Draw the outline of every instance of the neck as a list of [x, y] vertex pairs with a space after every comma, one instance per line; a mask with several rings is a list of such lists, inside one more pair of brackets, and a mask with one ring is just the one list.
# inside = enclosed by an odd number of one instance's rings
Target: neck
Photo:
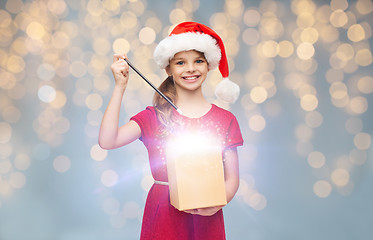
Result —
[[184, 115], [188, 117], [197, 118], [202, 116], [207, 113], [210, 109], [211, 108], [211, 104], [205, 99], [201, 91], [186, 92], [184, 91], [178, 91], [177, 96], [176, 104], [178, 108], [180, 108]]

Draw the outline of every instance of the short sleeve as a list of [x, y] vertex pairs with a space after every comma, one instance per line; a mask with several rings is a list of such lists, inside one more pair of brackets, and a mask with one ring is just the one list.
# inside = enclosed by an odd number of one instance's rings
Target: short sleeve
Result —
[[141, 135], [140, 140], [144, 142], [145, 143], [147, 139], [152, 138], [154, 133], [154, 129], [156, 129], [156, 124], [157, 119], [156, 114], [154, 108], [150, 107], [147, 107], [146, 109], [140, 112], [134, 116], [129, 119], [132, 120], [136, 122], [139, 126], [141, 130]]
[[233, 116], [231, 119], [228, 130], [226, 142], [225, 147], [225, 149], [230, 148], [238, 147], [243, 145], [243, 140], [240, 128], [237, 120], [236, 117]]

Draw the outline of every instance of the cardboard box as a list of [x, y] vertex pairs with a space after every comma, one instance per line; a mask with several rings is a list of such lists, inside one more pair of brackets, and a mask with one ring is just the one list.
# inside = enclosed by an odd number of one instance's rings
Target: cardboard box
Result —
[[167, 151], [167, 166], [170, 195], [171, 204], [180, 211], [192, 209], [226, 205], [227, 204], [225, 186], [221, 146], [209, 141], [202, 141], [198, 138], [183, 138], [179, 140], [173, 139]]

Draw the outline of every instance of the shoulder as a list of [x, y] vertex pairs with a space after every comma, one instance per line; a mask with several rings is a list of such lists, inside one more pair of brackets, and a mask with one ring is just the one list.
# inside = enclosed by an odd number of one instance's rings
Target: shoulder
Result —
[[146, 117], [152, 116], [156, 116], [156, 112], [153, 106], [147, 106], [146, 108], [138, 113], [131, 118], [141, 117], [148, 116]]
[[235, 118], [234, 114], [229, 111], [218, 106], [214, 104], [212, 104], [212, 111], [214, 115], [219, 117], [220, 118], [231, 119], [235, 119]]
[[147, 139], [150, 139], [154, 137], [154, 135], [158, 130], [160, 124], [158, 119], [157, 116], [156, 111], [153, 106], [148, 106], [148, 107], [129, 119], [137, 123], [141, 130], [141, 136], [140, 140], [142, 140], [145, 144], [147, 141]]
[[157, 118], [156, 112], [153, 106], [148, 106], [148, 107], [130, 118], [130, 120], [133, 120], [140, 124], [142, 123], [156, 120]]
[[156, 111], [154, 107], [152, 106], [147, 106], [145, 110], [141, 111], [146, 113], [149, 114], [156, 114]]

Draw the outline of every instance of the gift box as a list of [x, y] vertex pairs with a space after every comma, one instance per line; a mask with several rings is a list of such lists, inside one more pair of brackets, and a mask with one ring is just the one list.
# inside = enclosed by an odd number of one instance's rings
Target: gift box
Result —
[[200, 137], [188, 137], [184, 136], [180, 138], [173, 138], [166, 151], [168, 177], [170, 193], [170, 200], [172, 205], [180, 211], [184, 210], [227, 205], [224, 176], [224, 172], [221, 147], [218, 143], [210, 140], [205, 141]]

